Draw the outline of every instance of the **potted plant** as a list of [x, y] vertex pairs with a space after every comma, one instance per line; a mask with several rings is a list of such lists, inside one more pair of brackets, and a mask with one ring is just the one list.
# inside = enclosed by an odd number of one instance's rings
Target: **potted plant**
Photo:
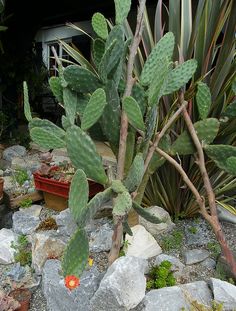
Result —
[[[62, 210], [67, 208], [67, 200], [68, 202], [70, 184], [75, 172], [74, 168], [69, 162], [65, 161], [57, 165], [53, 165], [51, 153], [43, 154], [41, 156], [42, 165], [37, 171], [33, 173], [35, 186], [35, 189], [43, 191], [45, 202], [48, 208], [52, 208], [56, 210]], [[96, 194], [104, 189], [104, 187], [96, 182], [88, 178], [89, 188], [89, 196], [92, 197]]]
[[9, 294], [9, 296], [13, 298], [20, 303], [20, 307], [16, 310], [19, 311], [28, 311], [30, 307], [30, 305], [31, 293], [29, 289], [23, 288], [19, 288], [12, 290]]

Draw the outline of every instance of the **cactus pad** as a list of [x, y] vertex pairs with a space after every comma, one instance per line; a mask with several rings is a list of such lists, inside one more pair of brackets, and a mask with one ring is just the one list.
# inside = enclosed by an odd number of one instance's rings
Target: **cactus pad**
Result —
[[122, 24], [127, 17], [131, 7], [131, 0], [114, 0], [115, 4], [116, 18], [116, 24]]
[[133, 233], [127, 221], [126, 221], [124, 222], [123, 223], [123, 227], [124, 233], [125, 231], [128, 235], [133, 236]]
[[71, 124], [69, 120], [66, 116], [63, 115], [61, 120], [63, 128], [66, 130], [71, 126]]
[[89, 248], [88, 239], [86, 233], [84, 229], [78, 229], [75, 233], [71, 238], [64, 252], [62, 263], [62, 267], [63, 273], [64, 276], [73, 275], [79, 278], [83, 272], [87, 264], [89, 255]]
[[50, 131], [49, 130], [38, 127], [35, 127], [30, 130], [30, 135], [33, 141], [43, 148], [52, 149], [57, 148], [61, 148], [65, 147], [65, 143], [64, 140], [55, 135]]
[[77, 93], [71, 90], [67, 87], [68, 88], [64, 88], [63, 92], [63, 96], [64, 108], [66, 112], [66, 115], [68, 119], [72, 126], [74, 124], [77, 108], [77, 103], [78, 99], [77, 97]]
[[160, 39], [156, 45], [152, 50], [145, 63], [142, 71], [140, 80], [142, 85], [149, 85], [153, 79], [155, 74], [156, 70], [158, 70], [158, 65], [161, 59], [167, 59], [168, 62], [171, 61], [174, 49], [174, 45], [175, 41], [174, 35], [172, 32], [168, 32]]
[[52, 133], [60, 138], [64, 139], [65, 135], [66, 134], [64, 130], [57, 126], [53, 123], [51, 121], [44, 119], [34, 118], [30, 121], [29, 126], [29, 128], [30, 130], [34, 128], [34, 127], [38, 127], [48, 131]]
[[145, 131], [145, 127], [142, 115], [142, 113], [139, 106], [137, 102], [133, 97], [130, 96], [125, 98], [123, 102], [123, 108], [128, 117], [129, 123], [135, 128], [140, 130]]
[[228, 145], [209, 145], [204, 148], [204, 149], [207, 155], [215, 162], [218, 167], [232, 175], [236, 175], [235, 165], [236, 157], [236, 147]]
[[167, 95], [172, 93], [178, 90], [183, 86], [191, 79], [197, 68], [197, 61], [193, 59], [191, 59], [178, 66], [173, 70], [170, 72], [167, 80], [165, 84], [165, 87], [162, 92], [162, 95]]
[[100, 88], [95, 91], [90, 98], [89, 102], [84, 111], [81, 124], [81, 129], [86, 130], [96, 123], [101, 116], [106, 105], [106, 95], [104, 90]]
[[76, 223], [77, 222], [78, 222], [80, 218], [83, 213], [84, 209], [86, 209], [88, 200], [89, 190], [88, 182], [85, 174], [82, 170], [78, 169], [74, 175], [71, 182], [69, 193], [69, 199], [68, 204], [72, 215]]
[[144, 172], [144, 164], [143, 155], [140, 153], [138, 153], [135, 157], [133, 162], [131, 166], [127, 176], [124, 182], [125, 187], [131, 192], [135, 191], [141, 182]]
[[113, 214], [115, 216], [123, 216], [127, 215], [130, 210], [132, 207], [132, 199], [129, 193], [125, 191], [126, 192], [118, 193], [118, 194], [116, 198], [114, 199]]
[[226, 110], [222, 113], [222, 117], [223, 116], [230, 118], [235, 118], [236, 116], [236, 101], [234, 101], [234, 102], [227, 106]]
[[[209, 118], [204, 120], [196, 122], [194, 125], [194, 127], [197, 133], [199, 139], [203, 144], [204, 145], [209, 144], [213, 141], [217, 134], [219, 129], [219, 122], [217, 119], [213, 118]], [[187, 130], [180, 134], [180, 135], [172, 145], [171, 150], [174, 154], [179, 153], [177, 154], [184, 155], [191, 154], [195, 152], [196, 150], [193, 142], [188, 131]]]
[[30, 109], [29, 98], [28, 93], [28, 89], [26, 81], [23, 82], [23, 86], [24, 102], [24, 113], [27, 120], [28, 121], [30, 122], [32, 119], [31, 111]]
[[118, 193], [127, 192], [127, 190], [125, 186], [123, 184], [121, 180], [113, 180], [112, 182], [111, 189], [116, 193]]
[[88, 93], [93, 92], [98, 88], [102, 86], [102, 85], [97, 76], [95, 75], [90, 71], [82, 67], [75, 65], [71, 65], [67, 67], [66, 67], [64, 71], [64, 77], [66, 81], [71, 89], [80, 93]]
[[104, 16], [100, 13], [95, 13], [92, 18], [92, 26], [97, 35], [101, 38], [105, 40], [107, 39], [108, 33], [108, 29], [106, 20]]
[[93, 60], [97, 68], [99, 65], [104, 54], [105, 50], [105, 45], [104, 41], [98, 38], [96, 38], [93, 42], [92, 54]]
[[205, 83], [201, 82], [199, 82], [198, 85], [196, 97], [196, 100], [199, 113], [201, 119], [206, 119], [211, 105], [211, 95], [209, 87]]
[[105, 173], [100, 155], [97, 153], [95, 144], [94, 143], [89, 136], [78, 127], [74, 125], [67, 129], [66, 142], [68, 154], [74, 166], [79, 169], [83, 169], [89, 179], [90, 178], [100, 183], [104, 185], [107, 181], [107, 177]]
[[49, 80], [49, 82], [50, 88], [53, 94], [56, 98], [59, 103], [63, 103], [63, 88], [61, 84], [61, 79], [58, 77], [51, 77]]
[[142, 113], [142, 115], [144, 115], [146, 111], [147, 106], [147, 102], [146, 93], [143, 88], [139, 83], [135, 83], [132, 89], [132, 97], [136, 100], [139, 105], [140, 109]]
[[135, 202], [133, 202], [133, 207], [134, 209], [140, 216], [144, 218], [148, 221], [155, 224], [163, 223], [164, 221], [160, 219], [154, 215], [152, 214], [146, 209], [142, 207]]

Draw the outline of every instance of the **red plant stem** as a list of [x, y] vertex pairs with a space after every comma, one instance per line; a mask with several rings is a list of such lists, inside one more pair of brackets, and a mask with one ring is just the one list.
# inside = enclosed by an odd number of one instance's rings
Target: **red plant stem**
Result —
[[[143, 19], [146, 1], [147, 0], [140, 0], [140, 4], [137, 17], [137, 21], [135, 33], [130, 49], [130, 53], [128, 61], [127, 70], [126, 88], [123, 97], [124, 98], [131, 95], [132, 90], [135, 80], [133, 77], [133, 70], [135, 58], [141, 39], [142, 35], [143, 23]], [[125, 162], [126, 146], [128, 130], [128, 119], [126, 113], [122, 109], [121, 120], [120, 138], [119, 147], [118, 159], [117, 170], [117, 179], [123, 180]]]
[[149, 149], [147, 156], [145, 160], [144, 169], [144, 173], [145, 173], [151, 160], [156, 148], [158, 145], [161, 139], [162, 138], [173, 123], [182, 112], [184, 108], [188, 105], [188, 102], [184, 101], [180, 107], [178, 109], [172, 116], [165, 125], [162, 129], [161, 131], [156, 134], [155, 139], [152, 145]]
[[[132, 43], [130, 47], [130, 52], [128, 60], [127, 69], [127, 73], [126, 88], [123, 97], [124, 98], [131, 95], [132, 90], [135, 80], [133, 77], [133, 70], [135, 58], [141, 39], [143, 26], [143, 19], [145, 8], [146, 0], [140, 0], [140, 3], [137, 15], [137, 21], [135, 33]], [[125, 160], [127, 137], [128, 133], [128, 119], [126, 114], [122, 108], [121, 121], [120, 137], [118, 158], [117, 171], [117, 179], [123, 180]], [[112, 244], [110, 252], [108, 257], [109, 265], [111, 265], [119, 256], [119, 252], [120, 250], [123, 231], [122, 218], [114, 218], [114, 231], [112, 239]]]
[[[224, 234], [222, 230], [221, 225], [218, 218], [215, 199], [215, 195], [206, 169], [203, 148], [201, 142], [200, 142], [195, 129], [193, 125], [192, 121], [185, 107], [182, 113], [190, 134], [192, 138], [194, 144], [197, 150], [198, 155], [198, 159], [197, 163], [199, 167], [208, 199], [209, 206], [210, 210], [210, 217], [205, 217], [205, 213], [203, 215], [210, 224], [215, 234], [217, 239], [220, 244], [222, 251], [225, 257], [226, 261], [230, 267], [233, 274], [236, 279], [236, 262], [233, 254], [228, 245]], [[181, 91], [180, 98], [180, 103], [184, 102], [184, 95]], [[206, 210], [205, 206], [204, 207]]]

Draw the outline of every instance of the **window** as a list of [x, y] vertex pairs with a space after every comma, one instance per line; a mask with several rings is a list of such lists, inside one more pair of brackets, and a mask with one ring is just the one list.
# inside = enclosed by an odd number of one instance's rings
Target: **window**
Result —
[[[52, 76], [58, 76], [58, 66], [55, 59], [52, 51], [52, 47], [54, 47], [59, 58], [70, 60], [71, 59], [67, 52], [64, 50], [60, 44], [55, 42], [56, 43], [51, 42], [53, 43], [48, 43], [47, 47], [48, 49], [47, 53], [48, 57], [48, 64], [49, 75]], [[66, 67], [68, 65], [66, 62], [62, 65]], [[67, 43], [69, 42], [68, 40]]]

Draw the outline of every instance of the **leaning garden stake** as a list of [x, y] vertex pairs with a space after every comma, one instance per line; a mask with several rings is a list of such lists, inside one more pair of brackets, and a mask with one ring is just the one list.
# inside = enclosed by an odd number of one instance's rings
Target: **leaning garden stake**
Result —
[[[187, 102], [181, 96], [180, 105], [177, 99], [173, 104], [173, 113], [162, 129], [158, 130], [158, 116], [161, 109], [160, 100], [163, 96], [170, 94], [178, 96], [178, 92], [189, 82], [197, 68], [197, 61], [191, 59], [177, 65], [172, 60], [175, 43], [174, 35], [170, 32], [166, 33], [155, 46], [145, 62], [140, 79], [135, 78], [134, 69], [135, 58], [141, 41], [146, 0], [139, 0], [136, 28], [133, 38], [125, 38], [124, 25], [131, 6], [131, 0], [115, 0], [116, 17], [115, 25], [108, 24], [104, 16], [98, 12], [92, 16], [92, 25], [97, 37], [92, 40], [92, 63], [90, 63], [77, 52], [73, 52], [80, 64], [64, 68], [58, 59], [59, 77], [52, 77], [49, 82], [52, 90], [58, 101], [65, 111], [61, 121], [63, 129], [46, 120], [32, 118], [28, 98], [27, 86], [24, 82], [25, 115], [29, 123], [30, 134], [33, 141], [46, 148], [66, 148], [73, 165], [77, 170], [72, 180], [69, 195], [69, 207], [78, 228], [69, 242], [64, 254], [62, 267], [64, 275], [80, 277], [87, 264], [89, 253], [88, 239], [84, 227], [106, 200], [113, 200], [113, 209], [114, 231], [109, 259], [110, 264], [119, 257], [123, 231], [133, 235], [127, 221], [128, 214], [132, 208], [143, 217], [155, 223], [160, 223], [159, 219], [140, 206], [137, 199], [143, 178], [153, 172], [167, 160], [177, 167], [187, 185], [191, 188], [200, 204], [200, 211], [212, 226], [228, 262], [235, 274], [235, 262], [224, 238], [219, 233], [221, 229], [213, 205], [214, 197], [204, 168], [203, 145], [209, 156], [216, 159], [216, 163], [222, 163], [222, 169], [226, 167], [236, 174], [235, 163], [236, 155], [233, 147], [228, 151], [232, 156], [226, 164], [218, 146], [211, 145], [219, 129], [219, 120], [212, 118], [205, 118], [193, 125], [186, 111]], [[210, 212], [206, 209], [204, 198], [200, 197], [174, 156], [182, 153], [198, 153], [200, 170], [205, 182], [206, 194], [209, 202]], [[117, 175], [115, 180], [108, 177], [91, 136], [94, 128], [100, 129], [117, 157]], [[183, 114], [191, 135], [184, 131], [173, 143], [169, 131], [172, 125]], [[105, 186], [105, 190], [88, 201], [88, 177]], [[203, 117], [207, 107], [203, 107]]]

